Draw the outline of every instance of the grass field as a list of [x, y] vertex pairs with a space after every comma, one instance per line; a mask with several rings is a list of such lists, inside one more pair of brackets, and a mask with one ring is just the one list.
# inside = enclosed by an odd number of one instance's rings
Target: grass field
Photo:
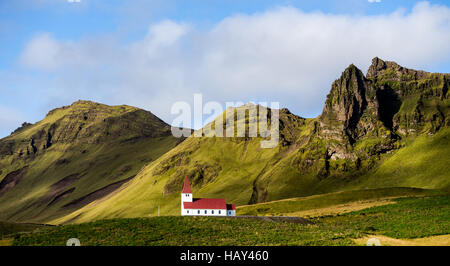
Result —
[[45, 225], [38, 224], [34, 224], [16, 223], [0, 221], [0, 240], [7, 239], [11, 238], [14, 235], [18, 233], [25, 232], [30, 232], [38, 228], [45, 226]]
[[339, 192], [316, 195], [312, 196], [295, 198], [251, 205], [241, 206], [237, 208], [237, 215], [295, 215], [295, 213], [313, 210], [319, 210], [325, 208], [332, 208], [343, 204], [354, 203], [366, 203], [367, 201], [376, 202], [394, 198], [405, 197], [427, 196], [436, 195], [442, 193], [442, 192], [435, 190], [430, 190], [415, 188], [398, 188], [389, 188], [371, 189], [348, 191]]
[[379, 206], [343, 215], [339, 215], [331, 217], [316, 218], [316, 220], [324, 225], [335, 226], [339, 227], [344, 226], [360, 232], [373, 233], [395, 238], [420, 238], [437, 235], [450, 234], [450, 196], [436, 196], [438, 197], [414, 198], [404, 198], [396, 199], [397, 204]]
[[[88, 223], [41, 228], [33, 233], [16, 235], [12, 244], [17, 246], [30, 245], [64, 245], [69, 238], [75, 237], [80, 239], [82, 245], [216, 245], [349, 245], [362, 244], [354, 239], [361, 239], [369, 235], [381, 235], [393, 238], [411, 239], [450, 234], [450, 195], [428, 197], [395, 199], [395, 204], [374, 207], [341, 215], [310, 218], [313, 223], [308, 225], [286, 222], [274, 222], [250, 219], [237, 219], [210, 217], [186, 217], [174, 216], [143, 218], [102, 220]], [[446, 242], [440, 238], [441, 244]]]

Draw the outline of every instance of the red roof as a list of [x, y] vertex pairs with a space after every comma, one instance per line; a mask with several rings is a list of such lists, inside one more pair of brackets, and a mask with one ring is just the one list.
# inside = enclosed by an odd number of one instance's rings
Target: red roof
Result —
[[183, 202], [184, 206], [184, 209], [219, 209], [223, 210], [227, 209], [227, 205], [225, 201], [225, 199], [205, 198], [199, 198], [197, 199], [193, 199], [193, 202]]
[[192, 192], [189, 182], [188, 176], [186, 176], [185, 181], [183, 188], [182, 193], [192, 193]]

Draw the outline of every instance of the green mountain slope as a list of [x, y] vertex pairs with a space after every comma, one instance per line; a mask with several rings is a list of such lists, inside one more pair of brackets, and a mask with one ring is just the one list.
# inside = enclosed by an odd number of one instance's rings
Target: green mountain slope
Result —
[[[229, 138], [191, 137], [150, 164], [122, 189], [113, 195], [88, 205], [64, 217], [52, 220], [53, 223], [80, 222], [104, 218], [153, 216], [159, 207], [162, 214], [179, 215], [179, 194], [185, 174], [190, 176], [195, 197], [222, 197], [233, 203], [240, 205], [353, 189], [401, 186], [440, 189], [448, 189], [450, 176], [445, 159], [448, 153], [449, 123], [449, 95], [450, 75], [406, 69], [393, 62], [387, 62], [375, 57], [366, 76], [353, 65], [349, 66], [333, 84], [322, 114], [315, 119], [306, 119], [293, 115], [286, 109], [280, 110], [280, 144], [274, 149], [260, 149], [261, 138]], [[247, 127], [254, 123], [253, 117], [246, 117]], [[225, 114], [218, 118], [221, 123], [225, 121]]]
[[182, 140], [171, 137], [170, 126], [149, 112], [131, 106], [109, 106], [86, 101], [78, 101], [71, 105], [53, 110], [41, 121], [33, 125], [25, 124], [9, 136], [0, 140], [0, 220], [28, 222], [42, 222], [71, 212], [117, 189], [124, 183], [136, 175], [144, 166], [177, 145]]
[[372, 188], [377, 187], [400, 187], [439, 188], [445, 190], [450, 191], [450, 167], [449, 163], [450, 153], [450, 129], [446, 128], [431, 136], [424, 135], [412, 138], [407, 140], [405, 147], [399, 150], [391, 156], [387, 156], [379, 166], [366, 175], [354, 181], [351, 185], [360, 188], [368, 187]]

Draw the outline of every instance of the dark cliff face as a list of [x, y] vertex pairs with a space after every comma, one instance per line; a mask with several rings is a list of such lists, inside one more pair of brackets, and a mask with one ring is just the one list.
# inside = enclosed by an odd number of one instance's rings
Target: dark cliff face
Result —
[[346, 176], [367, 171], [373, 166], [379, 155], [396, 149], [402, 145], [401, 140], [411, 135], [433, 135], [441, 128], [449, 126], [449, 74], [430, 73], [405, 68], [394, 62], [386, 62], [378, 58], [374, 58], [366, 76], [355, 65], [350, 65], [342, 74], [340, 78], [333, 82], [322, 113], [317, 119], [317, 128], [306, 144], [307, 148], [303, 148], [294, 161], [301, 171], [311, 171], [322, 179], [331, 176]]
[[400, 136], [423, 134], [434, 134], [441, 128], [449, 125], [449, 120], [448, 116], [449, 108], [449, 97], [448, 88], [450, 84], [450, 74], [432, 73], [419, 70], [408, 69], [401, 66], [394, 62], [384, 61], [378, 58], [374, 58], [366, 76], [377, 89], [377, 99], [379, 103], [380, 118], [387, 127]]
[[427, 78], [430, 73], [424, 71], [418, 70], [414, 70], [402, 67], [395, 62], [389, 61], [384, 61], [377, 57], [371, 60], [373, 61], [367, 72], [367, 78], [386, 78], [386, 76], [382, 76], [389, 71], [390, 78], [394, 78], [398, 81], [404, 80], [405, 81], [415, 79], [422, 79]]
[[353, 65], [350, 65], [342, 74], [340, 78], [333, 83], [331, 90], [327, 97], [323, 111], [319, 118], [322, 131], [322, 137], [334, 139], [347, 143], [352, 144], [359, 138], [365, 135], [369, 132], [380, 126], [377, 120], [378, 112], [378, 102], [376, 98], [376, 90], [370, 81], [366, 79], [363, 73]]
[[430, 73], [423, 71], [412, 70], [403, 67], [394, 62], [384, 61], [376, 57], [372, 61], [372, 65], [368, 68], [367, 79], [361, 71], [352, 65], [347, 68], [339, 79], [334, 82], [327, 98], [323, 112], [319, 118], [322, 131], [322, 137], [334, 139], [352, 144], [361, 138], [372, 137], [397, 138], [402, 135], [426, 133], [433, 133], [441, 127], [448, 124], [448, 100], [449, 74]]

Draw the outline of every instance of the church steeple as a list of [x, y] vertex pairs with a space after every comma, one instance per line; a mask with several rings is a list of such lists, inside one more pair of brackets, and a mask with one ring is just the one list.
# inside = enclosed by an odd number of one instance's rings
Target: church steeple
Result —
[[186, 176], [183, 188], [182, 193], [188, 193], [192, 194], [192, 192], [189, 181], [188, 176]]
[[193, 202], [193, 197], [192, 192], [189, 181], [188, 176], [186, 176], [182, 192], [181, 193], [181, 198], [182, 202]]

